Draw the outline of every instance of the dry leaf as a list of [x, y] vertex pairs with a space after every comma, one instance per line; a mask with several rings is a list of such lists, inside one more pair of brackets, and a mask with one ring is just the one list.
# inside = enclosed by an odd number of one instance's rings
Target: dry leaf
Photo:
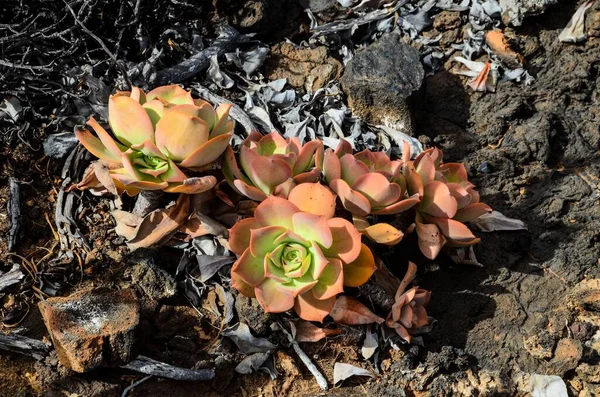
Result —
[[577, 10], [563, 31], [559, 34], [559, 41], [563, 42], [567, 42], [574, 43], [580, 42], [586, 39], [586, 35], [584, 30], [585, 20], [585, 14], [587, 10], [594, 4], [594, 0], [590, 0], [581, 5]]
[[336, 362], [334, 366], [334, 385], [338, 386], [345, 380], [353, 376], [367, 376], [372, 378], [376, 377], [371, 372], [365, 369], [348, 364]]
[[117, 233], [128, 239], [127, 244], [132, 250], [164, 244], [173, 236], [185, 221], [189, 215], [189, 196], [185, 194], [181, 194], [178, 198], [175, 204], [167, 209], [159, 209], [152, 212], [143, 218], [133, 231], [130, 231], [136, 218], [126, 215], [125, 211], [114, 211], [113, 214], [117, 223], [116, 229]]
[[375, 333], [375, 337], [371, 330], [371, 326], [367, 326], [366, 335], [361, 351], [362, 356], [367, 360], [371, 358], [374, 354], [378, 347], [378, 342]]
[[345, 296], [341, 296], [337, 300], [332, 310], [329, 315], [338, 323], [348, 325], [355, 325], [376, 323], [381, 325], [385, 320], [378, 316], [357, 300], [353, 298]]
[[330, 329], [322, 328], [318, 327], [311, 323], [307, 321], [302, 320], [294, 321], [295, 331], [296, 329], [295, 337], [296, 341], [301, 342], [317, 342], [328, 336], [332, 336], [340, 334], [343, 331], [340, 329]]
[[485, 232], [502, 231], [527, 230], [527, 227], [523, 221], [516, 219], [509, 218], [497, 211], [493, 211], [492, 213], [482, 215], [479, 217], [468, 222], [473, 229]]

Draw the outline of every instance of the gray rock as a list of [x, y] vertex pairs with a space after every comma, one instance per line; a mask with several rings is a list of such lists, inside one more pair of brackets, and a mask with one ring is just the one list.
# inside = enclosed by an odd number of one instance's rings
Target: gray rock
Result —
[[502, 19], [505, 24], [510, 24], [514, 26], [521, 26], [524, 17], [528, 16], [541, 14], [547, 7], [558, 3], [558, 0], [499, 0], [499, 3], [502, 9]]
[[134, 337], [134, 330], [139, 321], [139, 312], [138, 303], [135, 293], [131, 290], [112, 291], [101, 289], [95, 290], [85, 290], [67, 297], [50, 298], [39, 303], [39, 308], [58, 355], [61, 364], [77, 372], [85, 372], [98, 367], [105, 361], [111, 364], [122, 364], [129, 361]]
[[133, 252], [128, 259], [129, 268], [128, 271], [132, 280], [132, 284], [139, 288], [146, 296], [156, 301], [174, 296], [176, 292], [176, 284], [171, 275], [157, 265], [155, 257], [156, 253], [151, 250], [141, 249]]
[[349, 103], [354, 115], [361, 117], [372, 124], [383, 125], [408, 134], [412, 135], [414, 128], [411, 112], [411, 97], [414, 92], [420, 89], [424, 76], [424, 70], [419, 58], [418, 51], [401, 41], [400, 36], [394, 33], [383, 35], [377, 42], [358, 52], [348, 64], [341, 81], [343, 89], [348, 96]]

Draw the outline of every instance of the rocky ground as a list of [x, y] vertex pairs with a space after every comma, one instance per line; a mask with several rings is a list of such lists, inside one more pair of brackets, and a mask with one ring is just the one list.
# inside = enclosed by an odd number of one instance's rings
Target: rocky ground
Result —
[[[373, 23], [318, 36], [319, 27], [363, 17], [369, 9], [350, 11], [335, 0], [285, 1], [214, 0], [210, 2], [166, 2], [157, 6], [144, 2], [71, 3], [80, 25], [60, 3], [0, 4], [3, 51], [0, 66], [1, 95], [6, 101], [0, 112], [0, 209], [0, 227], [5, 236], [0, 241], [0, 333], [31, 342], [28, 349], [0, 341], [0, 396], [237, 395], [525, 396], [550, 379], [574, 396], [600, 396], [600, 119], [599, 106], [600, 4], [597, 0], [585, 14], [585, 40], [575, 44], [559, 42], [559, 35], [583, 1], [498, 1], [503, 13], [487, 22], [470, 18], [470, 10], [444, 10], [438, 5], [425, 12], [430, 21], [414, 35], [397, 23], [404, 18], [418, 28], [423, 2], [411, 2], [416, 9], [398, 8]], [[68, 142], [74, 125], [105, 110], [105, 97], [123, 84], [125, 74], [133, 84], [144, 86], [173, 77], [187, 88], [199, 82], [210, 92], [240, 105], [259, 129], [269, 122], [282, 131], [321, 137], [335, 137], [337, 127], [359, 146], [397, 150], [398, 131], [415, 137], [422, 145], [442, 148], [446, 160], [464, 162], [485, 203], [507, 216], [524, 221], [528, 230], [479, 233], [483, 241], [473, 248], [479, 264], [456, 264], [445, 254], [430, 262], [413, 249], [417, 240], [410, 234], [394, 249], [379, 254], [400, 278], [408, 259], [419, 264], [419, 285], [433, 292], [427, 313], [435, 320], [419, 345], [401, 345], [396, 350], [379, 338], [378, 354], [366, 361], [361, 353], [367, 328], [325, 324], [343, 331], [318, 342], [298, 344], [332, 385], [335, 362], [349, 363], [370, 371], [375, 377], [352, 377], [340, 387], [323, 392], [283, 333], [271, 329], [281, 318], [263, 314], [258, 304], [221, 287], [219, 275], [192, 289], [180, 275], [181, 249], [171, 248], [131, 252], [114, 230], [111, 199], [64, 193], [64, 177], [79, 178], [77, 163], [63, 170], [73, 143], [64, 154], [44, 152], [44, 143], [62, 133]], [[506, 70], [524, 67], [534, 81], [498, 81], [493, 92], [475, 92], [457, 71], [466, 69], [454, 60], [476, 23], [488, 24], [484, 31], [502, 28], [513, 52], [495, 53]], [[179, 70], [167, 75], [163, 72], [214, 44], [219, 23], [256, 36], [233, 43], [220, 53], [219, 64], [233, 85], [203, 68], [190, 76]], [[249, 325], [265, 350], [275, 351], [252, 375], [241, 375], [233, 370], [248, 355], [227, 336], [238, 321]], [[257, 47], [270, 52], [256, 70], [238, 70], [223, 54]], [[20, 189], [21, 230], [13, 233], [10, 205], [15, 206], [14, 184]], [[255, 83], [287, 79], [276, 100]], [[138, 370], [144, 366], [161, 368], [171, 379]], [[373, 290], [361, 289], [354, 294], [367, 303]], [[16, 284], [3, 285], [15, 263]], [[492, 56], [482, 51], [471, 60], [484, 61]], [[49, 296], [72, 296], [48, 304]], [[70, 205], [75, 207], [69, 220], [62, 219]], [[323, 96], [302, 98], [323, 88]], [[243, 137], [245, 127], [238, 118], [238, 134]], [[267, 121], [256, 108], [267, 109]], [[373, 28], [386, 20], [389, 28]], [[52, 348], [47, 327], [54, 333]], [[125, 198], [126, 209], [135, 203]]]

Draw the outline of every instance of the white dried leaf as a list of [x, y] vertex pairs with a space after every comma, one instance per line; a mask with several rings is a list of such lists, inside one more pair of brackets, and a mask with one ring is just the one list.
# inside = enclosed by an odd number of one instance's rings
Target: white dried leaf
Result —
[[227, 60], [234, 63], [237, 67], [245, 72], [247, 76], [251, 75], [257, 70], [261, 67], [270, 51], [268, 47], [262, 47], [258, 46], [253, 49], [249, 51], [244, 52], [237, 49], [235, 53], [228, 53], [225, 55]]
[[530, 389], [532, 397], [568, 397], [567, 389], [565, 383], [559, 376], [553, 375], [552, 376], [544, 375], [532, 374], [530, 378]]
[[265, 353], [269, 351], [273, 351], [277, 346], [273, 344], [265, 338], [258, 338], [251, 334], [250, 329], [245, 323], [239, 323], [234, 326], [223, 331], [222, 335], [231, 339], [237, 346], [240, 351], [245, 354], [260, 353]]
[[497, 211], [493, 211], [492, 213], [482, 215], [475, 219], [468, 222], [473, 229], [484, 232], [503, 231], [523, 230], [527, 230], [526, 224], [521, 220], [509, 218]]
[[361, 349], [361, 353], [364, 358], [368, 360], [373, 356], [378, 347], [378, 343], [374, 335], [371, 331], [371, 327], [367, 325], [366, 336]]
[[21, 105], [19, 100], [16, 97], [12, 96], [11, 97], [5, 98], [3, 102], [2, 106], [0, 106], [0, 118], [5, 118], [10, 120], [13, 122], [17, 122], [21, 115], [23, 108]]
[[400, 148], [402, 148], [404, 142], [406, 142], [410, 145], [411, 156], [416, 156], [422, 152], [423, 152], [423, 147], [421, 143], [417, 139], [406, 134], [402, 132], [386, 126], [380, 125], [375, 126], [382, 130], [393, 139]]
[[365, 376], [373, 378], [376, 376], [366, 369], [354, 366], [350, 364], [336, 362], [334, 366], [334, 385], [338, 386], [345, 380], [353, 376]]
[[588, 9], [594, 4], [594, 0], [590, 0], [581, 5], [576, 11], [571, 19], [565, 28], [560, 34], [558, 39], [562, 42], [573, 43], [584, 41], [587, 37], [584, 30], [585, 20], [585, 14]]
[[226, 89], [233, 88], [234, 82], [228, 75], [221, 71], [218, 61], [217, 55], [216, 54], [210, 57], [210, 65], [207, 74], [211, 81], [212, 81], [220, 87]]

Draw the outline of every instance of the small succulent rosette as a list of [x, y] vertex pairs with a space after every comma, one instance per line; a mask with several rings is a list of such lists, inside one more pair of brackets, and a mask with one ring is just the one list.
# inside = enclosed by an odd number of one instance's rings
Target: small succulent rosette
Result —
[[353, 155], [351, 146], [347, 141], [341, 140], [339, 145], [335, 152], [330, 149], [325, 151], [323, 163], [324, 176], [332, 190], [337, 193], [344, 208], [356, 216], [363, 217], [370, 214], [377, 215], [390, 215], [402, 212], [416, 205], [419, 201], [418, 195], [408, 195], [406, 181], [402, 171], [403, 162], [399, 160], [393, 161], [383, 152], [373, 152], [366, 150]]
[[492, 211], [488, 205], [480, 202], [480, 197], [473, 184], [469, 182], [466, 169], [462, 163], [442, 163], [443, 153], [439, 149], [433, 148], [423, 152], [413, 161], [406, 160], [409, 156], [407, 147], [405, 147], [405, 163], [404, 174], [408, 184], [407, 189], [410, 194], [418, 194], [422, 200], [416, 208], [416, 228], [420, 249], [427, 258], [435, 259], [444, 245], [455, 247], [463, 247], [475, 244], [479, 241], [463, 222], [467, 222]]
[[399, 336], [409, 343], [411, 342], [411, 335], [415, 329], [424, 326], [428, 324], [428, 318], [425, 306], [427, 306], [431, 297], [431, 292], [415, 286], [407, 290], [406, 288], [414, 278], [416, 274], [416, 265], [410, 261], [407, 274], [399, 286], [395, 296], [395, 302], [386, 320], [386, 326], [395, 330]]
[[189, 177], [182, 169], [197, 171], [210, 168], [226, 149], [233, 133], [233, 122], [227, 119], [231, 105], [221, 105], [216, 110], [207, 102], [193, 98], [189, 92], [176, 85], [157, 88], [147, 93], [134, 86], [130, 92], [119, 92], [110, 97], [108, 107], [111, 135], [92, 118], [86, 123], [96, 132], [97, 137], [85, 129], [76, 130], [76, 135], [83, 146], [100, 160], [102, 167], [95, 166], [84, 181], [77, 186], [81, 189], [116, 189], [120, 193], [124, 191], [133, 196], [143, 190], [161, 190], [174, 193], [198, 193], [212, 188], [217, 183], [213, 176]]
[[277, 132], [272, 132], [264, 136], [257, 132], [253, 132], [242, 144], [238, 155], [240, 168], [232, 147], [227, 148], [222, 164], [223, 173], [230, 186], [239, 193], [255, 201], [262, 201], [272, 195], [286, 198], [293, 187], [298, 184], [317, 182], [320, 178], [323, 153], [323, 143], [319, 140], [314, 140], [302, 145], [297, 138], [286, 139]]
[[368, 247], [361, 243], [361, 235], [351, 223], [342, 218], [334, 217], [335, 197], [329, 189], [317, 183], [302, 183], [291, 189], [288, 200], [274, 196], [268, 197], [257, 206], [253, 217], [241, 220], [230, 231], [229, 243], [232, 251], [239, 256], [231, 269], [232, 285], [246, 296], [256, 298], [266, 312], [284, 312], [293, 308], [301, 318], [310, 321], [321, 321], [331, 312], [336, 300], [336, 296], [344, 291], [344, 286], [356, 287], [366, 282], [376, 269], [374, 257]]

